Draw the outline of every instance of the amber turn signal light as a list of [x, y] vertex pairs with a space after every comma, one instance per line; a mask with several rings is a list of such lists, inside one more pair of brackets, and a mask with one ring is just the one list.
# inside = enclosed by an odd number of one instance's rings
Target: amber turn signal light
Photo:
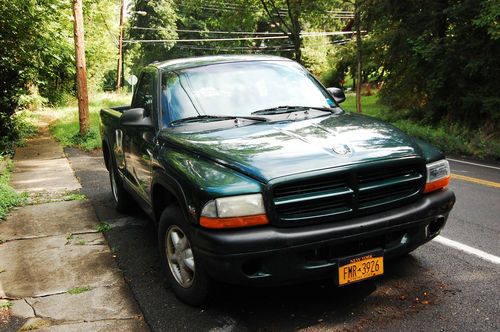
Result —
[[262, 214], [258, 215], [246, 216], [237, 217], [219, 218], [215, 218], [200, 216], [200, 225], [206, 228], [217, 229], [235, 228], [248, 227], [268, 224], [269, 222], [266, 214]]
[[424, 191], [424, 193], [428, 193], [445, 187], [448, 186], [450, 180], [450, 176], [448, 176], [446, 177], [441, 179], [433, 182], [427, 183], [426, 183]]

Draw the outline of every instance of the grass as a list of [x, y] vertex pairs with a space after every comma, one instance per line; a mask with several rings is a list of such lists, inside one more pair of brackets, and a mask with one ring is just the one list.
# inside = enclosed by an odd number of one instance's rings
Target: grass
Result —
[[84, 136], [79, 135], [79, 127], [78, 108], [76, 101], [67, 106], [44, 109], [43, 114], [48, 116], [55, 120], [50, 124], [50, 130], [54, 137], [64, 146], [76, 147], [86, 151], [91, 151], [101, 147], [101, 141], [99, 133], [99, 111], [103, 108], [116, 106], [129, 105], [131, 98], [131, 94], [97, 93], [89, 97], [89, 102], [90, 129], [88, 134]]
[[73, 295], [80, 294], [84, 292], [88, 291], [92, 288], [88, 287], [75, 287], [67, 291], [67, 293]]
[[31, 318], [17, 331], [20, 332], [31, 331], [40, 329], [44, 327], [48, 327], [52, 324], [46, 319], [35, 317], [36, 318]]
[[111, 228], [111, 227], [108, 223], [102, 222], [101, 222], [96, 225], [96, 230], [101, 233], [109, 231]]
[[79, 201], [86, 200], [86, 196], [82, 194], [76, 193], [72, 193], [63, 197], [63, 200], [66, 201]]
[[9, 300], [0, 300], [0, 309], [5, 310], [9, 309], [12, 305], [12, 302]]
[[10, 211], [14, 207], [23, 205], [27, 199], [27, 194], [23, 193], [21, 194], [17, 192], [9, 185], [10, 176], [13, 166], [13, 162], [9, 159], [4, 159], [5, 157], [0, 156], [0, 163], [5, 162], [6, 166], [4, 170], [0, 170], [1, 174], [0, 175], [0, 220], [5, 219], [7, 215]]
[[[496, 160], [500, 160], [500, 140], [495, 138], [480, 131], [473, 131], [456, 125], [445, 123], [439, 123], [435, 125], [420, 123], [406, 119], [392, 111], [386, 106], [379, 104], [377, 95], [362, 96], [362, 108], [363, 114], [369, 115], [390, 122], [403, 131], [414, 137], [419, 138], [430, 143], [450, 155], [472, 157], [477, 159]], [[346, 100], [342, 105], [347, 111], [356, 112], [355, 99], [355, 94], [348, 94]]]
[[[382, 119], [386, 119], [386, 114], [390, 111], [388, 107], [378, 103], [378, 95], [372, 95], [370, 96], [362, 96], [362, 110], [364, 114], [368, 115]], [[349, 92], [346, 99], [344, 103], [342, 103], [342, 107], [347, 110], [352, 112], [356, 112], [356, 101], [355, 94]]]
[[7, 132], [0, 132], [0, 157], [5, 156], [13, 156], [16, 146], [23, 146], [28, 138], [33, 136], [37, 133], [36, 120], [35, 114], [27, 109], [20, 109], [10, 116], [0, 112], [0, 123], [2, 123], [0, 130], [4, 130]]

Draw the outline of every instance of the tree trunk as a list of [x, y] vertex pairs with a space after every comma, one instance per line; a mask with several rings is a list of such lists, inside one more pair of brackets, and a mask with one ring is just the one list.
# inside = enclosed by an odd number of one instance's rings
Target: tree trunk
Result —
[[121, 0], [120, 15], [119, 35], [118, 56], [117, 75], [117, 79], [116, 92], [118, 93], [120, 92], [122, 75], [123, 61], [123, 34], [124, 26], [123, 28], [124, 22], [124, 0]]
[[294, 49], [295, 59], [297, 62], [302, 64], [302, 51], [301, 53], [302, 41], [301, 37], [302, 27], [300, 22], [300, 18], [302, 7], [302, 0], [287, 0], [287, 7], [291, 23], [291, 27], [292, 41], [294, 45]]
[[88, 133], [89, 129], [89, 117], [88, 94], [87, 88], [86, 65], [85, 55], [84, 38], [83, 15], [82, 0], [73, 0], [72, 7], [73, 7], [74, 23], [74, 37], [76, 61], [76, 80], [79, 115], [80, 135], [84, 135]]
[[300, 32], [296, 35], [292, 36], [294, 47], [295, 61], [302, 64], [301, 40], [300, 36]]
[[362, 50], [362, 45], [360, 23], [360, 11], [359, 4], [360, 0], [355, 0], [355, 19], [356, 41], [356, 60], [357, 64], [356, 77], [356, 110], [358, 113], [362, 113], [361, 97], [362, 77], [362, 58], [361, 54]]

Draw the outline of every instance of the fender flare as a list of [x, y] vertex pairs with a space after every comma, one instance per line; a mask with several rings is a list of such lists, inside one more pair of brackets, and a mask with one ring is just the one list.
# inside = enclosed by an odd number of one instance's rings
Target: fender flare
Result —
[[[159, 185], [171, 194], [175, 199], [179, 205], [183, 214], [186, 219], [194, 223], [195, 219], [192, 215], [187, 212], [190, 211], [190, 204], [184, 190], [178, 181], [174, 177], [170, 175], [164, 170], [160, 168], [153, 169], [151, 187], [151, 196], [150, 198], [153, 210], [156, 211], [155, 201], [154, 196], [155, 187]], [[155, 215], [155, 223], [160, 216]]]

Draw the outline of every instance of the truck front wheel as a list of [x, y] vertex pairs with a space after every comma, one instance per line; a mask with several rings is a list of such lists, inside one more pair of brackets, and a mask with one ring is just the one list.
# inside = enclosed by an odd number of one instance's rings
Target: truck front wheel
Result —
[[190, 239], [189, 225], [185, 221], [184, 216], [177, 205], [171, 205], [164, 210], [160, 218], [158, 237], [158, 242], [160, 253], [162, 267], [166, 275], [170, 285], [175, 295], [182, 301], [188, 304], [196, 306], [203, 304], [208, 298], [211, 281], [203, 267], [203, 264], [197, 259], [196, 249], [193, 245]]

